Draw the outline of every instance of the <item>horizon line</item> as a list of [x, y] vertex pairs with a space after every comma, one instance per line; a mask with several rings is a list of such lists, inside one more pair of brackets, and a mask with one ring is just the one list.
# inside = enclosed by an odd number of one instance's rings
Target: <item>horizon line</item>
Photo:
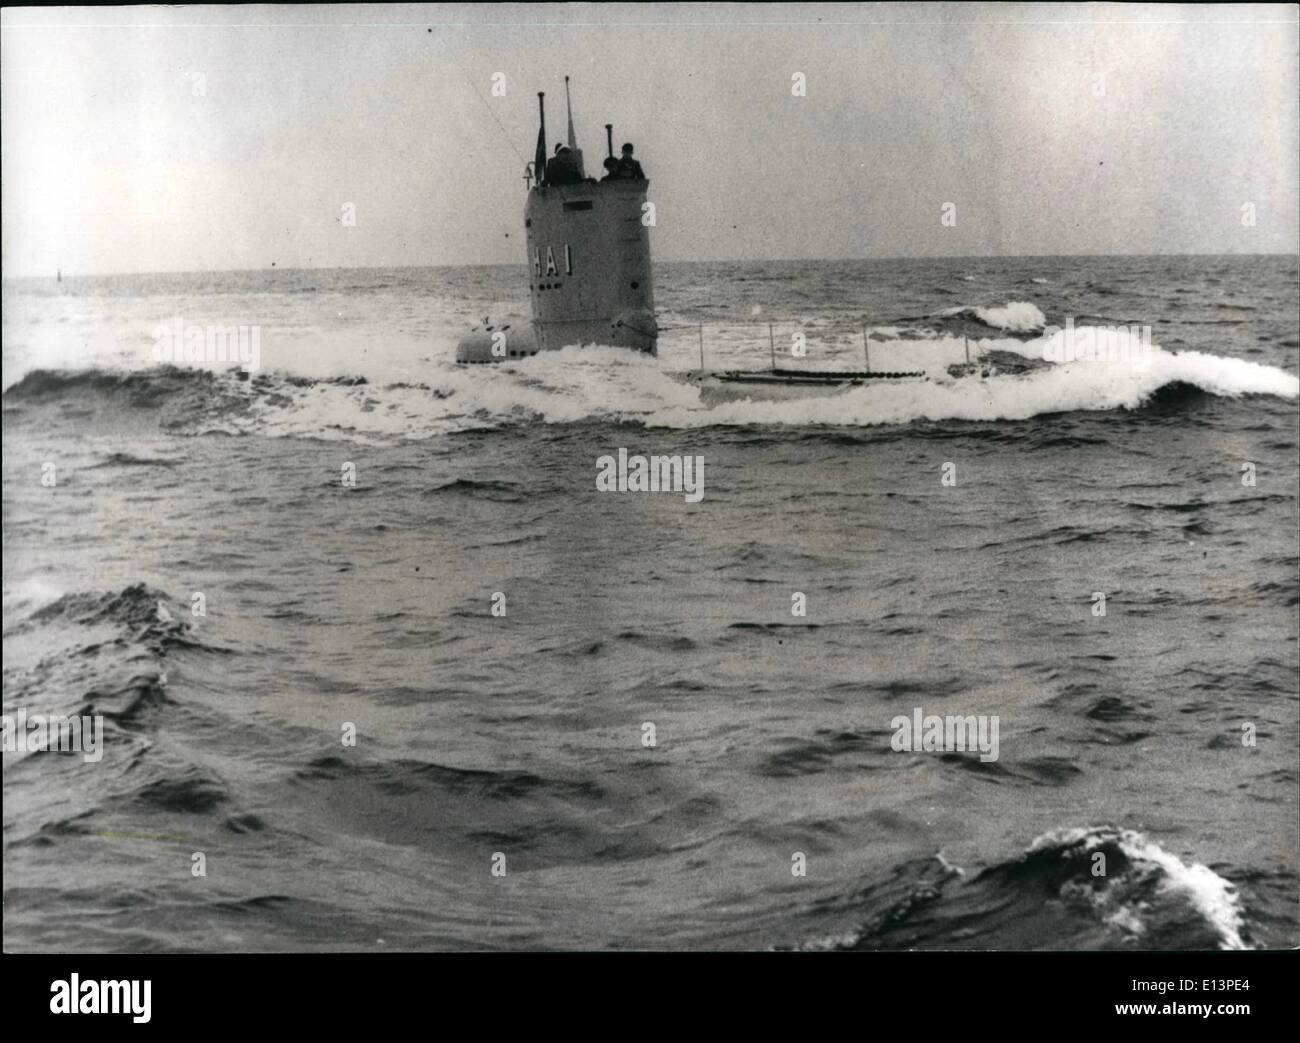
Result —
[[[1300, 257], [1300, 250], [1293, 251], [1262, 251], [1219, 253], [1183, 252], [1131, 253], [994, 254], [990, 255], [902, 255], [883, 257], [765, 258], [726, 258], [704, 259], [666, 258], [652, 262], [656, 264], [775, 264], [916, 261], [977, 261], [1088, 258], [1197, 258]], [[373, 271], [419, 269], [490, 268], [527, 268], [527, 260], [514, 262], [493, 262], [425, 264], [378, 264], [355, 266], [330, 265], [326, 266], [239, 268], [128, 270], [64, 273], [58, 268], [55, 275], [41, 274], [3, 275], [2, 282], [56, 278], [101, 278], [127, 276], [221, 274], [320, 271]]]

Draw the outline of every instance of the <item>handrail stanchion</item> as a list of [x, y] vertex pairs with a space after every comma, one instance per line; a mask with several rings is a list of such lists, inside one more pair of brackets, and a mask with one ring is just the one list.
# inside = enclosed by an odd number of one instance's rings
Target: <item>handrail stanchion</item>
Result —
[[701, 323], [698, 328], [699, 338], [700, 362], [701, 372], [705, 369], [704, 347], [703, 340], [703, 326]]
[[864, 324], [863, 328], [864, 346], [864, 351], [866, 370], [869, 374], [870, 370], [869, 347], [868, 339], [867, 328]]
[[775, 370], [775, 350], [773, 324], [769, 323], [769, 335], [771, 354], [771, 368], [774, 373]]

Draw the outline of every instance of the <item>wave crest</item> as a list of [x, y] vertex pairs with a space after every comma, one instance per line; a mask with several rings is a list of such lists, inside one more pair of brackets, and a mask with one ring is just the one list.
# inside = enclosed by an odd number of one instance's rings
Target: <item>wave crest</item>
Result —
[[866, 887], [842, 903], [849, 908], [870, 908], [872, 915], [860, 928], [804, 945], [813, 949], [979, 948], [984, 949], [1249, 949], [1239, 897], [1235, 886], [1204, 865], [1184, 863], [1137, 831], [1104, 826], [1055, 830], [1037, 838], [1017, 857], [971, 875], [940, 857], [900, 865], [890, 879]]
[[[1278, 367], [1195, 351], [1167, 352], [1153, 344], [1123, 361], [1097, 359], [1052, 361], [1056, 334], [1028, 339], [1007, 336], [978, 339], [932, 333], [928, 338], [873, 342], [871, 354], [874, 369], [919, 369], [930, 375], [927, 381], [883, 382], [793, 401], [736, 400], [714, 403], [663, 361], [605, 347], [572, 347], [490, 367], [459, 367], [448, 361], [430, 361], [427, 382], [376, 384], [352, 377], [310, 378], [292, 374], [186, 371], [169, 368], [125, 374], [35, 371], [5, 392], [6, 422], [58, 420], [45, 405], [89, 398], [108, 410], [158, 409], [160, 425], [173, 433], [281, 436], [371, 442], [429, 438], [444, 434], [533, 423], [562, 424], [596, 420], [637, 423], [658, 428], [767, 425], [859, 427], [945, 420], [987, 421], [1018, 420], [1064, 412], [1137, 409], [1157, 399], [1167, 389], [1182, 386], [1227, 399], [1257, 394], [1292, 400], [1300, 396], [1300, 378]], [[997, 363], [1015, 357], [1036, 362], [1026, 373]], [[953, 367], [983, 370], [964, 376], [948, 374]], [[963, 367], [968, 346], [978, 367]]]

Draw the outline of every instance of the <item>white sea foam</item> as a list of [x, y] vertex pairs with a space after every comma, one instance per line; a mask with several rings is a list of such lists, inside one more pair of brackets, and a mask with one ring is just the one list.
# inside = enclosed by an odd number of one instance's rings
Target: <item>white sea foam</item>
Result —
[[[1188, 901], [1219, 936], [1221, 948], [1244, 949], [1249, 947], [1241, 937], [1243, 919], [1235, 886], [1200, 863], [1186, 864], [1137, 831], [1091, 827], [1054, 831], [1038, 838], [1029, 847], [1030, 852], [1055, 847], [1068, 847], [1082, 841], [1086, 850], [1092, 850], [1114, 839], [1127, 857], [1137, 865], [1153, 865], [1162, 870], [1159, 887], [1162, 892], [1179, 894]], [[1133, 910], [1120, 910], [1113, 914], [1110, 920], [1135, 933], [1142, 933], [1140, 921]]]
[[960, 306], [949, 308], [939, 314], [946, 316], [954, 316], [964, 314], [971, 314], [990, 327], [1015, 332], [1031, 332], [1043, 329], [1046, 323], [1046, 316], [1033, 302], [1011, 301], [1000, 307], [982, 307]]
[[[246, 414], [206, 416], [197, 429], [368, 441], [427, 438], [450, 432], [525, 422], [560, 424], [595, 419], [640, 422], [650, 427], [686, 429], [716, 426], [764, 425], [856, 427], [951, 419], [975, 421], [1021, 420], [1044, 414], [1138, 408], [1162, 387], [1179, 381], [1225, 398], [1257, 393], [1291, 400], [1300, 396], [1300, 378], [1276, 367], [1199, 352], [1170, 353], [1153, 346], [1145, 367], [1084, 361], [1049, 365], [1024, 375], [949, 377], [946, 367], [965, 358], [962, 338], [942, 337], [930, 341], [900, 340], [871, 344], [874, 369], [923, 369], [933, 379], [866, 385], [831, 394], [787, 401], [742, 400], [711, 404], [701, 400], [699, 388], [676, 377], [665, 361], [606, 347], [575, 347], [490, 366], [459, 366], [438, 359], [426, 363], [418, 384], [290, 384], [272, 375], [274, 395], [255, 397]], [[1044, 340], [987, 339], [971, 342], [972, 355], [999, 350], [1041, 360]]]
[[[760, 424], [862, 426], [948, 419], [981, 421], [1018, 420], [1056, 412], [1132, 409], [1140, 406], [1161, 387], [1180, 381], [1222, 397], [1260, 394], [1292, 399], [1300, 395], [1300, 378], [1275, 367], [1195, 352], [1169, 353], [1155, 349], [1147, 369], [1083, 362], [1050, 366], [1026, 375], [868, 385], [830, 396], [782, 402], [741, 401], [721, 404], [709, 411], [662, 407], [646, 420], [654, 426], [680, 427]], [[1040, 358], [1042, 347], [998, 342], [1000, 348]]]
[[67, 592], [64, 587], [53, 583], [45, 577], [35, 576], [10, 583], [6, 582], [2, 592], [3, 618], [8, 620], [17, 616], [28, 614], [36, 609], [55, 602]]
[[1132, 858], [1142, 858], [1160, 865], [1166, 873], [1162, 887], [1167, 890], [1182, 892], [1215, 930], [1221, 939], [1221, 947], [1227, 949], [1244, 949], [1248, 947], [1241, 937], [1242, 917], [1235, 888], [1232, 884], [1216, 874], [1209, 867], [1196, 863], [1189, 866], [1138, 834], [1126, 832], [1122, 841], [1125, 852]]
[[[665, 331], [658, 359], [604, 347], [569, 348], [490, 366], [457, 366], [445, 330], [473, 321], [467, 304], [423, 318], [418, 305], [390, 298], [366, 301], [367, 307], [397, 310], [385, 334], [375, 337], [373, 315], [350, 316], [348, 298], [307, 296], [292, 302], [223, 298], [193, 303], [82, 300], [27, 303], [29, 321], [14, 330], [6, 314], [5, 379], [7, 386], [37, 364], [48, 368], [149, 369], [155, 315], [181, 309], [190, 322], [265, 319], [261, 381], [243, 382], [224, 374], [232, 400], [247, 399], [247, 408], [227, 409], [225, 401], [195, 418], [188, 430], [371, 441], [426, 438], [445, 433], [522, 422], [567, 423], [590, 419], [628, 420], [665, 428], [747, 425], [865, 426], [927, 420], [1016, 420], [1058, 412], [1136, 408], [1163, 386], [1180, 381], [1218, 396], [1267, 395], [1294, 400], [1300, 393], [1300, 378], [1280, 368], [1204, 352], [1166, 352], [1154, 344], [1138, 366], [1098, 361], [1060, 361], [1026, 375], [952, 378], [947, 367], [998, 350], [1041, 361], [1053, 352], [1051, 339], [998, 336], [993, 330], [1021, 333], [1043, 329], [1044, 313], [1030, 301], [1010, 301], [1000, 306], [950, 309], [949, 314], [970, 314], [991, 327], [988, 337], [972, 338], [892, 326], [870, 327], [867, 349], [874, 371], [922, 370], [931, 381], [875, 384], [793, 401], [702, 402], [699, 389], [672, 374], [700, 366], [696, 332]], [[861, 327], [787, 322], [774, 330], [777, 362], [810, 369], [858, 369], [866, 362]], [[767, 324], [759, 323], [706, 331], [706, 366], [710, 368], [766, 368], [772, 360]], [[801, 329], [808, 334], [807, 357], [789, 359], [791, 336]], [[327, 328], [317, 321], [316, 309], [328, 309], [335, 323]], [[367, 384], [331, 383], [338, 376], [365, 377]], [[289, 309], [279, 322], [273, 308]]]

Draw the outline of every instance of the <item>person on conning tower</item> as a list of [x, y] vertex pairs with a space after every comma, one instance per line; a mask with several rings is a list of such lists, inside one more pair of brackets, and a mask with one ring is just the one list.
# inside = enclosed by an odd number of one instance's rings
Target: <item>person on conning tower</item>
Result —
[[604, 181], [619, 179], [619, 161], [611, 156], [602, 161], [606, 174], [601, 180]]
[[618, 167], [620, 179], [639, 180], [647, 180], [640, 164], [633, 156], [634, 148], [631, 143], [624, 143], [621, 150], [622, 154]]
[[546, 182], [552, 185], [575, 184], [582, 180], [575, 156], [566, 144], [560, 143], [556, 147], [554, 156], [546, 164]]

